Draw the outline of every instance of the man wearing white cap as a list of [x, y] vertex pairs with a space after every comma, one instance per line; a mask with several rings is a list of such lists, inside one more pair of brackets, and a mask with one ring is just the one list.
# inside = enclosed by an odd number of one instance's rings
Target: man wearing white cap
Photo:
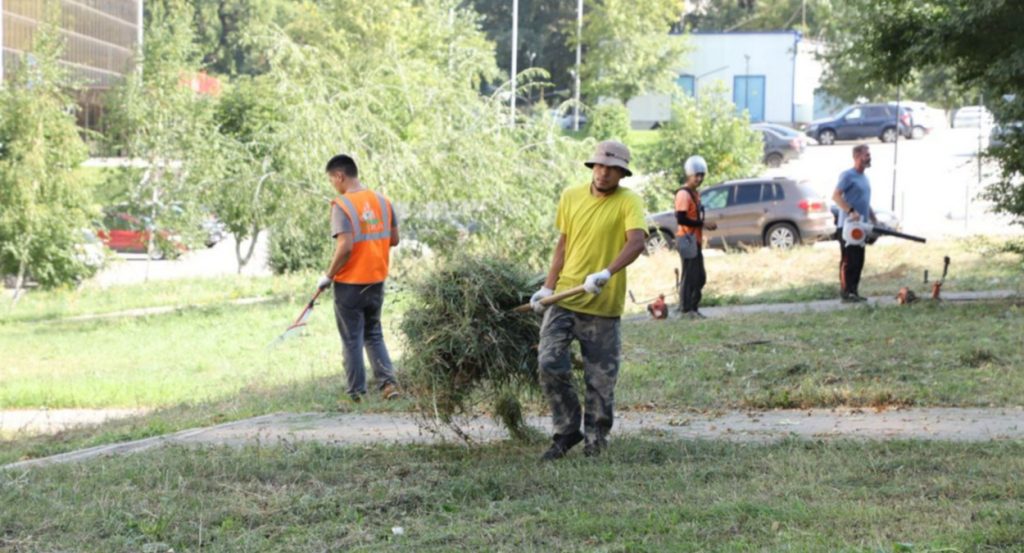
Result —
[[[584, 455], [598, 456], [607, 446], [607, 436], [613, 424], [614, 393], [621, 357], [620, 319], [625, 305], [626, 277], [624, 269], [636, 259], [644, 249], [646, 226], [642, 199], [633, 191], [619, 186], [619, 180], [629, 175], [629, 149], [615, 140], [598, 143], [593, 156], [584, 164], [593, 171], [590, 184], [566, 189], [559, 200], [556, 222], [560, 235], [544, 286], [530, 298], [535, 311], [544, 313], [538, 354], [540, 383], [551, 407], [554, 427], [553, 445], [542, 455], [544, 460], [560, 459], [577, 443], [585, 440]], [[581, 410], [571, 371], [570, 344], [574, 339], [579, 341], [584, 367], [585, 409]], [[548, 308], [540, 303], [543, 298], [582, 284], [587, 293], [567, 298]]]

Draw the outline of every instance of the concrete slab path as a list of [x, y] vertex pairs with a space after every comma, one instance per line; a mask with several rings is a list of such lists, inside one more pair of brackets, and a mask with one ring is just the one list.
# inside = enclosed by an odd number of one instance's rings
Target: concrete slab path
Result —
[[[758, 412], [686, 413], [663, 413], [628, 411], [619, 413], [611, 437], [640, 434], [665, 439], [685, 440], [704, 439], [763, 443], [790, 437], [815, 440], [852, 439], [874, 440], [913, 439], [967, 442], [1024, 439], [1024, 408], [979, 409], [926, 408], [883, 411], [852, 409], [779, 410]], [[97, 447], [5, 465], [3, 469], [27, 469], [60, 463], [83, 461], [100, 457], [133, 453], [167, 445], [222, 446], [280, 445], [302, 442], [315, 442], [338, 446], [461, 442], [450, 428], [431, 425], [409, 414], [277, 413], [214, 426], [187, 430], [163, 436]], [[508, 438], [507, 434], [488, 417], [459, 421], [459, 427], [476, 442], [486, 442]], [[528, 423], [546, 433], [552, 432], [548, 417], [531, 417]]]

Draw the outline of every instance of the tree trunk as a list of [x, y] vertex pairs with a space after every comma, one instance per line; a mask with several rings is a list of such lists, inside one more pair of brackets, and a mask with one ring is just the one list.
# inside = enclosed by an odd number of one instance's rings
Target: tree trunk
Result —
[[19, 268], [17, 273], [11, 307], [15, 307], [20, 298], [24, 283], [25, 274], [27, 269], [25, 261], [23, 260], [19, 262]]
[[[258, 181], [253, 197], [253, 217], [251, 235], [252, 239], [249, 245], [248, 250], [244, 257], [240, 256], [241, 246], [241, 241], [243, 237], [237, 236], [235, 245], [236, 259], [238, 266], [237, 274], [241, 274], [243, 267], [251, 260], [257, 241], [260, 230], [259, 197], [263, 186], [266, 181], [274, 173], [265, 173]], [[268, 160], [264, 159], [264, 167], [266, 167]]]

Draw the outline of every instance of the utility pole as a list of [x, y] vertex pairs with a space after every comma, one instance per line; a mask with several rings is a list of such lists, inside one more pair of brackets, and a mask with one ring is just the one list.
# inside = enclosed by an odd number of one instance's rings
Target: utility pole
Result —
[[897, 84], [896, 118], [896, 137], [894, 141], [894, 151], [893, 172], [892, 181], [891, 204], [891, 211], [895, 213], [897, 177], [898, 146], [900, 133], [900, 119], [901, 115], [900, 111], [901, 95], [901, 87]]
[[576, 49], [575, 74], [574, 110], [573, 123], [573, 131], [579, 131], [580, 82], [581, 52], [583, 16], [583, 0], [578, 0], [577, 5], [578, 10], [577, 25], [577, 44]]
[[512, 29], [511, 52], [511, 78], [510, 101], [510, 127], [515, 128], [516, 112], [517, 76], [518, 22], [518, 14], [519, 4], [518, 0], [513, 0], [513, 18]]
[[0, 0], [0, 85], [2, 85], [4, 81], [4, 31], [3, 33], [4, 25], [4, 4], [3, 0]]

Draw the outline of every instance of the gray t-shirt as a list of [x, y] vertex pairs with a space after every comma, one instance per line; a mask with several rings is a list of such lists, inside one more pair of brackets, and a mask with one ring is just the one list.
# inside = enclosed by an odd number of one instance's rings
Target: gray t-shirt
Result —
[[[352, 233], [353, 231], [351, 220], [345, 214], [342, 210], [336, 203], [332, 203], [330, 220], [331, 226], [331, 237], [336, 238], [339, 234], [346, 233]], [[394, 230], [399, 225], [393, 209], [389, 204], [389, 208], [391, 212], [391, 229]]]
[[[870, 185], [866, 175], [858, 172], [854, 169], [849, 169], [841, 174], [837, 188], [841, 193], [844, 199], [854, 210], [860, 214], [861, 221], [868, 221], [870, 217], [871, 193]], [[842, 228], [847, 218], [847, 213], [840, 212], [837, 226]]]

